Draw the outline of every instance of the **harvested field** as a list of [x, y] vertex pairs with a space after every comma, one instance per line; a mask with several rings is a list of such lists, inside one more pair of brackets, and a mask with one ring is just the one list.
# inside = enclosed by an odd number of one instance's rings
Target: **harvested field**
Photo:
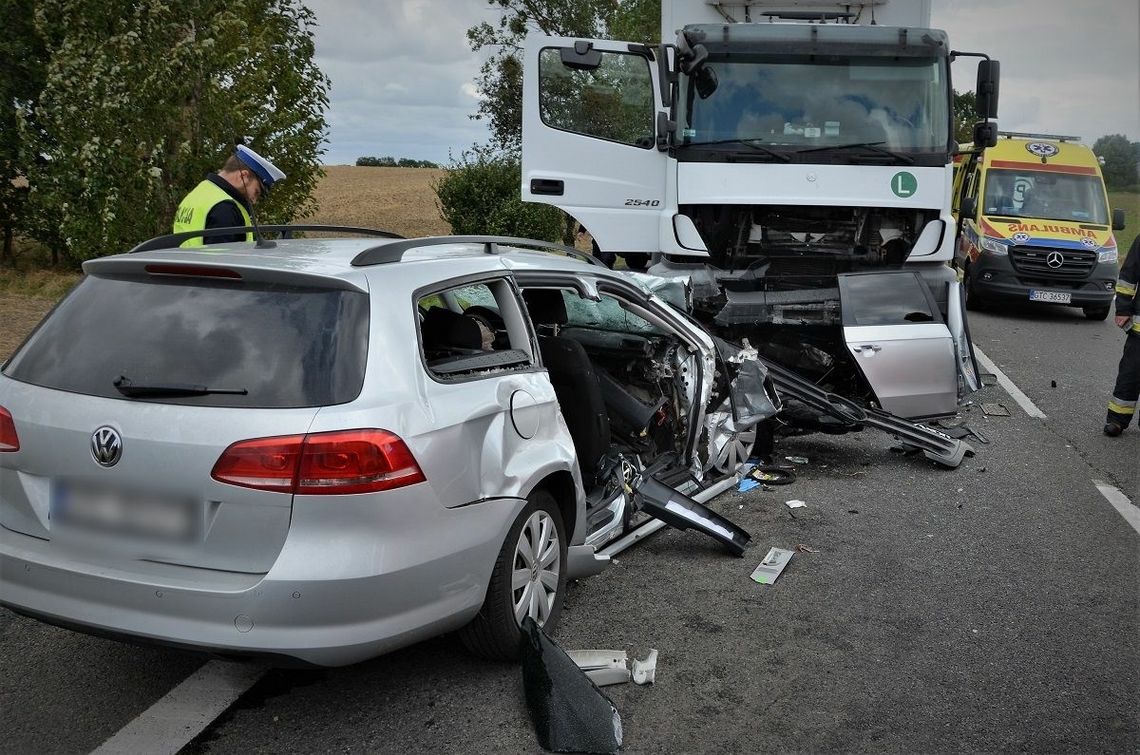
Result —
[[432, 184], [446, 173], [441, 169], [339, 166], [325, 166], [326, 176], [317, 186], [315, 194], [319, 207], [316, 213], [303, 222], [359, 226], [392, 231], [405, 236], [444, 235], [451, 233], [449, 225], [441, 218]]

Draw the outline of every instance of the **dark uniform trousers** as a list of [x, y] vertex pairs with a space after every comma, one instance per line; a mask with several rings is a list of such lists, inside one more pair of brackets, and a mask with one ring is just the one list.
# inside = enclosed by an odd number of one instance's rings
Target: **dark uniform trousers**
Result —
[[1130, 333], [1126, 338], [1123, 354], [1119, 365], [1117, 378], [1108, 409], [1107, 421], [1127, 428], [1135, 412], [1137, 403], [1140, 398], [1140, 334]]

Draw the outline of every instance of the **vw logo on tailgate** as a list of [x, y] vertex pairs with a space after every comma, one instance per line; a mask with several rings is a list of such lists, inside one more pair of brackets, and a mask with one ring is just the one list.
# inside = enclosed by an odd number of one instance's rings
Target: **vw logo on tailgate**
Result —
[[91, 451], [96, 462], [105, 467], [112, 467], [120, 460], [122, 453], [122, 439], [116, 430], [108, 426], [102, 426], [93, 433], [91, 440]]
[[1053, 269], [1058, 269], [1064, 264], [1064, 257], [1062, 253], [1056, 251], [1052, 251], [1047, 255], [1046, 260], [1049, 267]]

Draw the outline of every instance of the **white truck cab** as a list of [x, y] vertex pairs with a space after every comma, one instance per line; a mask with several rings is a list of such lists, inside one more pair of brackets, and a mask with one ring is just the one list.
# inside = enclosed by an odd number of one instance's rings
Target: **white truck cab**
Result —
[[[930, 0], [869, 0], [865, 2], [662, 0], [662, 46], [626, 42], [531, 36], [524, 52], [522, 199], [556, 205], [586, 225], [603, 252], [653, 254], [653, 274], [690, 278], [697, 316], [733, 338], [747, 337], [768, 356], [809, 376], [829, 376], [837, 393], [875, 401], [890, 411], [912, 418], [951, 414], [977, 381], [954, 271], [955, 225], [951, 212], [953, 99], [950, 78], [951, 51], [945, 32], [929, 28]], [[996, 62], [979, 65], [980, 115], [996, 115]], [[994, 124], [985, 123], [978, 137], [987, 140]]]

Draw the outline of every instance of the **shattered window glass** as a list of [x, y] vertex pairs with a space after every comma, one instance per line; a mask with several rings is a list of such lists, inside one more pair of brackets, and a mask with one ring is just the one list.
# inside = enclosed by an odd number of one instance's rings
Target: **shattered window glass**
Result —
[[662, 332], [659, 328], [642, 318], [624, 309], [616, 299], [603, 295], [600, 302], [582, 298], [569, 291], [563, 291], [568, 318], [567, 327], [582, 327], [629, 333], [646, 334], [658, 334]]

